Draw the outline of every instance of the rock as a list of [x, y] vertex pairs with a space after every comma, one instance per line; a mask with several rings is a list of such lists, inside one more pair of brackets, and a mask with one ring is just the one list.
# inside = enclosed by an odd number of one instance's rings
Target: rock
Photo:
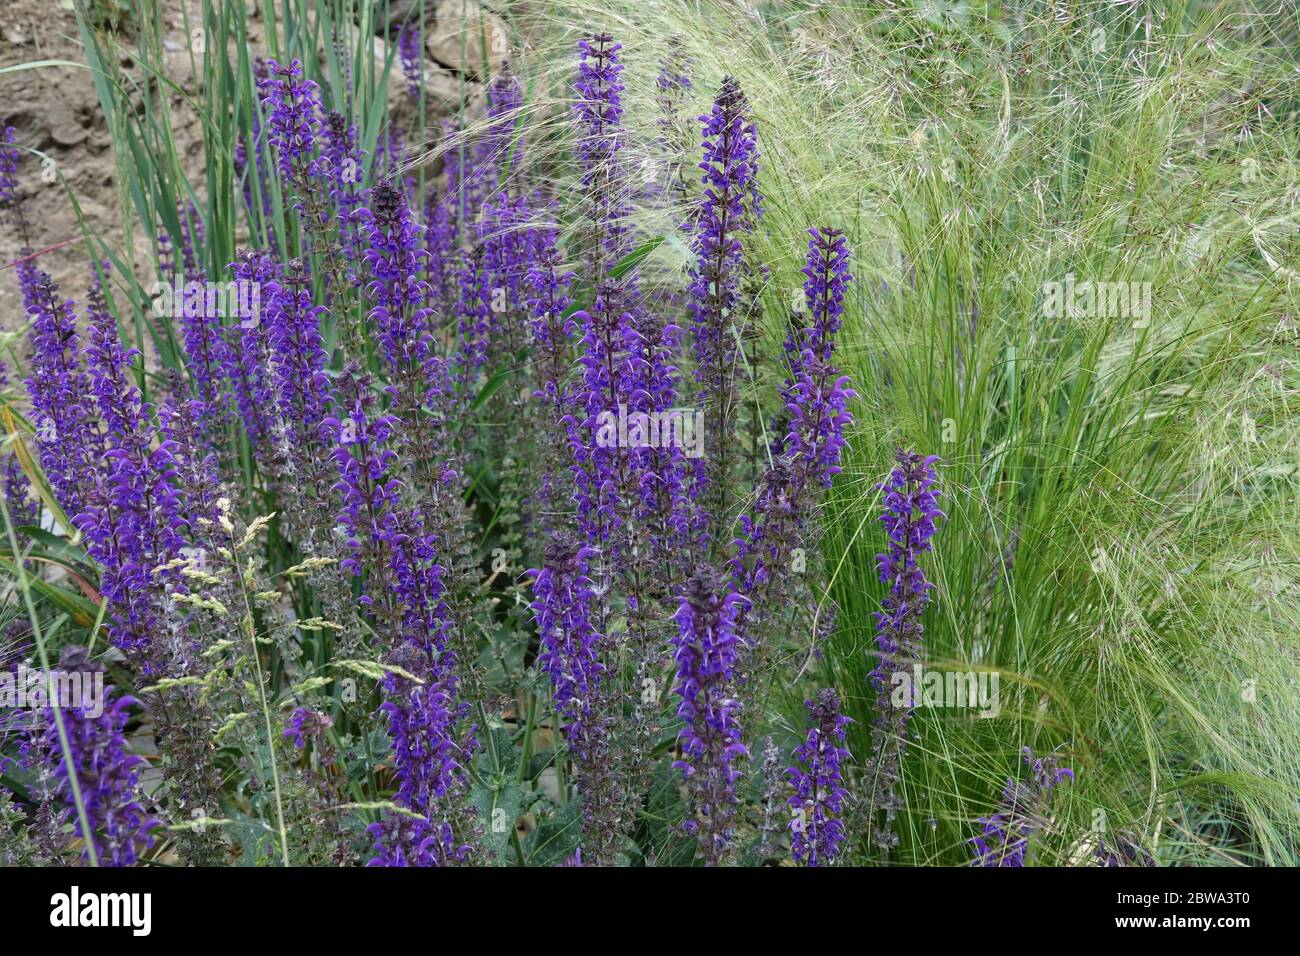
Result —
[[[422, 60], [422, 74], [426, 106], [426, 118], [431, 121], [455, 111], [461, 101], [462, 89], [467, 103], [475, 102], [480, 87], [472, 81], [465, 83], [453, 73], [428, 60]], [[405, 126], [416, 116], [408, 94], [400, 61], [394, 59], [393, 70], [389, 77], [388, 92], [389, 115], [395, 121]], [[389, 42], [377, 36], [370, 41], [376, 62], [382, 63], [386, 61], [389, 49]], [[355, 43], [355, 28], [351, 28], [345, 35], [349, 48]]]
[[[392, 36], [400, 26], [409, 20], [413, 22], [418, 19], [422, 0], [391, 0], [387, 5], [387, 19], [385, 20], [384, 11], [378, 4], [372, 13], [376, 31], [386, 36]], [[431, 23], [433, 19], [434, 5], [433, 0], [424, 0], [425, 19]]]
[[50, 138], [59, 145], [69, 147], [77, 145], [85, 140], [89, 134], [87, 126], [69, 106], [65, 101], [54, 100], [49, 103], [48, 117]]
[[510, 55], [508, 35], [505, 25], [499, 17], [486, 11], [474, 0], [439, 0], [436, 10], [436, 21], [426, 37], [426, 50], [436, 63], [467, 77], [480, 77], [485, 71], [495, 73]]

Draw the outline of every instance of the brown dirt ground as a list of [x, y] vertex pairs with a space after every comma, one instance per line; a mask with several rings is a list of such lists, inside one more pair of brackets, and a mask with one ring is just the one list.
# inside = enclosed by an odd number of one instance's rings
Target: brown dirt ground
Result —
[[[38, 150], [53, 161], [77, 200], [92, 232], [122, 251], [124, 233], [112, 145], [87, 68], [51, 66], [0, 73], [0, 126], [14, 126], [18, 144]], [[71, 202], [60, 181], [45, 182], [40, 158], [27, 154], [20, 159], [19, 186], [40, 266], [57, 280], [64, 295], [83, 302], [89, 276], [85, 249]], [[70, 0], [0, 0], [0, 68], [44, 60], [86, 62]], [[433, 20], [442, 7], [429, 3], [431, 13], [426, 28], [426, 110], [431, 122], [450, 110], [459, 96], [458, 67], [472, 80], [472, 66], [444, 61], [453, 45], [446, 39], [455, 26]], [[0, 332], [12, 332], [24, 323], [13, 266], [21, 245], [15, 229], [0, 229]], [[183, 0], [164, 0], [161, 28], [168, 75], [185, 89], [190, 84]], [[190, 181], [201, 182], [203, 164], [201, 132], [198, 119], [177, 93], [172, 103], [176, 142]], [[137, 266], [150, 261], [147, 237], [136, 223], [133, 254]], [[260, 18], [253, 11], [249, 41], [255, 55], [261, 53]], [[391, 108], [400, 113], [403, 107], [402, 84], [392, 85]], [[376, 36], [377, 55], [383, 56], [384, 39]], [[197, 4], [191, 0], [190, 23], [196, 22]], [[121, 61], [124, 72], [133, 69], [128, 56]], [[455, 3], [458, 18], [461, 0]]]

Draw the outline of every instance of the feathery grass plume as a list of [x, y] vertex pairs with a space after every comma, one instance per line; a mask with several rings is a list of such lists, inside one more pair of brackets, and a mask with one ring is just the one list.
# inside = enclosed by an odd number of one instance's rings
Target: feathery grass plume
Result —
[[1075, 779], [1072, 769], [1058, 766], [1056, 753], [1037, 758], [1028, 746], [1023, 751], [1023, 760], [1030, 773], [1027, 782], [1008, 777], [997, 811], [990, 816], [981, 818], [982, 833], [970, 841], [974, 847], [974, 859], [970, 865], [984, 867], [1025, 867], [1030, 840], [1049, 823], [1045, 816], [1055, 786], [1063, 779]]
[[667, 203], [674, 213], [674, 221], [681, 222], [689, 192], [686, 176], [689, 164], [686, 160], [689, 148], [693, 147], [694, 133], [685, 117], [687, 99], [693, 89], [690, 73], [693, 63], [691, 57], [685, 53], [680, 36], [671, 36], [667, 42], [667, 51], [659, 60], [659, 72], [656, 79], [659, 140], [667, 167], [662, 178], [657, 197]]
[[789, 827], [794, 860], [809, 866], [820, 866], [832, 863], [845, 837], [844, 824], [840, 816], [849, 792], [843, 787], [842, 764], [852, 756], [842, 745], [850, 719], [842, 714], [840, 700], [834, 689], [828, 688], [804, 703], [812, 724], [803, 743], [794, 752], [800, 765], [786, 770], [794, 791], [788, 802], [795, 812]]
[[877, 694], [877, 713], [873, 731], [873, 754], [863, 778], [868, 792], [862, 795], [872, 826], [871, 840], [887, 854], [899, 841], [892, 824], [902, 806], [898, 791], [902, 761], [908, 741], [908, 727], [916, 701], [916, 688], [911, 686], [911, 665], [924, 659], [923, 618], [934, 585], [928, 581], [918, 558], [931, 550], [936, 520], [944, 516], [938, 507], [937, 477], [933, 465], [937, 458], [899, 449], [889, 480], [876, 487], [885, 492], [884, 513], [879, 517], [887, 532], [888, 550], [876, 556], [880, 579], [889, 589], [876, 616], [879, 660], [870, 677]]

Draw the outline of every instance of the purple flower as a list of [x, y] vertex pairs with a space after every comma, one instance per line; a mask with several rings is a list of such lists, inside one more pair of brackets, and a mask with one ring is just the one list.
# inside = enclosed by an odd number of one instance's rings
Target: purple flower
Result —
[[792, 330], [784, 348], [793, 368], [797, 366], [804, 350], [810, 350], [817, 359], [828, 362], [832, 356], [835, 335], [840, 330], [847, 287], [852, 278], [848, 270], [849, 253], [845, 236], [841, 230], [826, 228], [811, 228], [808, 259], [802, 271], [806, 278], [804, 285], [805, 302], [812, 321], [811, 327]]
[[812, 725], [803, 744], [796, 749], [795, 755], [801, 766], [789, 768], [786, 772], [795, 791], [788, 802], [796, 814], [790, 825], [793, 855], [796, 861], [813, 867], [832, 862], [846, 834], [840, 816], [847, 793], [842, 784], [841, 764], [852, 756], [842, 744], [850, 718], [842, 715], [840, 701], [834, 689], [825, 689], [813, 700], [805, 701]]
[[575, 110], [584, 210], [591, 229], [582, 271], [595, 288], [592, 308], [576, 311], [571, 318], [580, 337], [578, 354], [583, 376], [574, 396], [574, 412], [564, 422], [570, 438], [578, 522], [585, 538], [613, 568], [627, 560], [627, 509], [620, 505], [640, 487], [639, 472], [645, 457], [639, 450], [619, 449], [596, 440], [597, 418], [603, 413], [616, 414], [621, 404], [635, 411], [647, 410], [648, 395], [642, 387], [646, 373], [641, 358], [646, 348], [633, 273], [614, 277], [612, 267], [631, 250], [626, 175], [620, 158], [623, 146], [620, 45], [605, 33], [580, 40]]
[[221, 312], [218, 308], [215, 295], [210, 295], [202, 273], [187, 266], [184, 271], [187, 277], [180, 320], [183, 343], [195, 396], [202, 405], [202, 427], [205, 440], [215, 449], [223, 442], [223, 431], [229, 419], [228, 397], [222, 386], [224, 378], [237, 379], [239, 375], [236, 356], [226, 341]]
[[[382, 567], [379, 559], [391, 527], [391, 513], [398, 506], [400, 482], [390, 474], [398, 456], [385, 445], [395, 423], [391, 416], [372, 417], [373, 398], [370, 393], [370, 378], [350, 366], [339, 381], [339, 404], [322, 423], [335, 440], [334, 453], [340, 479], [335, 486], [345, 505], [338, 519], [348, 537], [348, 556], [340, 563], [343, 569], [355, 576], [362, 576], [367, 568], [378, 569]], [[377, 595], [364, 586], [359, 603], [368, 608], [374, 604]]]
[[448, 821], [432, 822], [424, 818], [415, 819], [405, 815], [393, 814], [367, 828], [375, 843], [376, 856], [368, 862], [367, 866], [392, 867], [434, 867], [464, 860], [473, 849], [470, 845], [457, 843], [453, 826]]
[[433, 300], [444, 315], [451, 315], [455, 309], [459, 287], [457, 279], [459, 272], [457, 241], [457, 215], [453, 197], [445, 193], [440, 196], [430, 195], [426, 201], [424, 212], [428, 255], [427, 260], [427, 279], [433, 292]]
[[371, 277], [366, 292], [376, 303], [370, 315], [387, 363], [400, 383], [389, 394], [407, 389], [407, 396], [398, 396], [408, 408], [417, 409], [425, 405], [437, 374], [430, 320], [434, 312], [426, 305], [432, 288], [421, 278], [428, 252], [422, 245], [423, 228], [412, 219], [401, 191], [391, 180], [384, 179], [372, 190], [371, 209], [360, 210], [359, 217], [367, 223], [369, 244], [363, 258]]
[[286, 263], [283, 275], [270, 281], [265, 290], [265, 318], [270, 348], [271, 374], [275, 407], [280, 420], [288, 435], [290, 449], [305, 450], [304, 446], [321, 440], [320, 428], [325, 415], [329, 392], [329, 380], [325, 372], [329, 357], [325, 350], [320, 330], [321, 317], [328, 310], [313, 304], [311, 296], [311, 278], [301, 258]]
[[623, 66], [618, 55], [622, 47], [608, 33], [580, 39], [578, 75], [574, 83], [576, 102], [574, 107], [578, 128], [577, 155], [582, 172], [581, 183], [589, 208], [586, 213], [598, 232], [591, 254], [597, 257], [590, 275], [598, 286], [605, 282], [608, 269], [629, 251], [627, 217], [630, 212], [627, 202], [625, 178], [621, 157], [625, 135], [621, 125], [623, 110], [621, 97], [624, 87], [620, 80]]
[[522, 197], [513, 199], [503, 195], [484, 204], [481, 222], [477, 231], [483, 257], [483, 266], [494, 297], [488, 319], [488, 329], [491, 358], [511, 362], [524, 344], [522, 315], [527, 298], [525, 287], [534, 259], [546, 240], [532, 224], [533, 215], [529, 201]]
[[[12, 451], [4, 456], [3, 475], [0, 479], [0, 494], [4, 495], [12, 523], [16, 527], [35, 524], [37, 518], [36, 503], [30, 500], [30, 484], [18, 460], [16, 453]], [[10, 385], [8, 370], [0, 360], [0, 391], [6, 391]]]
[[308, 739], [322, 740], [325, 734], [333, 725], [332, 719], [325, 714], [305, 707], [298, 707], [293, 712], [287, 722], [282, 736], [286, 739], [291, 740], [297, 749], [305, 749]]
[[16, 130], [12, 127], [5, 127], [0, 138], [0, 215], [0, 222], [17, 228], [20, 240], [20, 249], [25, 255], [29, 250], [28, 226], [23, 211], [17, 175], [20, 155], [20, 151], [16, 145]]
[[281, 176], [301, 190], [305, 188], [307, 179], [317, 172], [312, 158], [318, 127], [318, 87], [314, 82], [303, 78], [303, 67], [300, 60], [295, 59], [285, 67], [272, 58], [266, 61], [267, 75], [257, 82], [264, 109], [269, 112], [269, 138], [277, 153]]
[[122, 348], [115, 320], [105, 305], [98, 283], [89, 294], [89, 343], [86, 349], [88, 386], [103, 426], [104, 451], [89, 483], [83, 507], [72, 519], [85, 536], [89, 553], [102, 568], [100, 590], [110, 602], [109, 637], [117, 647], [147, 656], [158, 622], [152, 569], [170, 560], [182, 545], [180, 503], [170, 481], [176, 475], [171, 442], [154, 443], [148, 412], [129, 372], [135, 351]]
[[33, 408], [36, 443], [43, 467], [60, 502], [70, 516], [81, 509], [86, 482], [94, 469], [89, 449], [90, 437], [89, 410], [84, 405], [90, 393], [88, 379], [80, 360], [80, 344], [72, 301], [60, 299], [58, 288], [47, 273], [36, 271], [30, 293], [29, 313], [32, 317], [30, 374], [25, 382]]
[[716, 450], [706, 466], [697, 467], [697, 496], [702, 496], [701, 532], [711, 541], [730, 521], [727, 498], [730, 488], [729, 458], [736, 404], [735, 371], [738, 361], [734, 331], [743, 266], [742, 237], [753, 229], [763, 210], [757, 184], [757, 136], [744, 95], [734, 78], [726, 77], [710, 114], [703, 117], [703, 194], [695, 224], [695, 249], [697, 256], [688, 293], [699, 400], [706, 410], [706, 431]]
[[274, 406], [270, 378], [267, 331], [262, 321], [261, 297], [263, 293], [279, 275], [279, 264], [271, 254], [245, 250], [231, 266], [241, 305], [238, 324], [229, 327], [227, 331], [231, 340], [228, 346], [229, 362], [236, 407], [248, 438], [259, 461], [266, 463], [273, 434], [272, 422], [268, 417]]
[[1112, 837], [1109, 843], [1099, 836], [1094, 854], [1097, 865], [1101, 867], [1153, 867], [1157, 865], [1153, 856], [1138, 837], [1128, 831], [1121, 831]]
[[[128, 708], [139, 705], [133, 697], [116, 693], [112, 686], [104, 686], [102, 707], [76, 706], [60, 708], [68, 743], [67, 753], [63, 749], [52, 708], [44, 710], [35, 741], [25, 754], [29, 769], [37, 759], [55, 764], [56, 794], [65, 805], [64, 816], [72, 825], [76, 835], [93, 846], [99, 866], [128, 866], [136, 862], [141, 852], [154, 844], [150, 831], [159, 824], [144, 811], [140, 774], [144, 759], [128, 752], [124, 731], [128, 718]], [[88, 827], [84, 829], [76, 809], [71, 776], [75, 775]], [[87, 848], [81, 857], [88, 862], [91, 853]]]
[[443, 567], [438, 563], [434, 536], [427, 533], [421, 513], [400, 507], [400, 482], [390, 475], [399, 465], [397, 454], [386, 446], [394, 428], [401, 425], [391, 416], [374, 416], [370, 379], [350, 363], [340, 378], [337, 405], [324, 424], [336, 441], [335, 454], [344, 509], [339, 519], [349, 538], [343, 569], [363, 579], [359, 601], [386, 649], [385, 659], [403, 672], [390, 672], [383, 681], [385, 699], [379, 710], [386, 716], [397, 785], [395, 800], [407, 813], [389, 815], [368, 829], [376, 843], [371, 865], [441, 865], [463, 860], [473, 846], [457, 839], [454, 821], [468, 812], [460, 797], [467, 783], [465, 767], [474, 744], [472, 731], [462, 739], [456, 729], [469, 708], [458, 700], [456, 654], [448, 647], [449, 611], [444, 598]]
[[385, 700], [379, 710], [385, 716], [393, 754], [397, 804], [422, 819], [400, 821], [390, 818], [368, 828], [376, 841], [373, 865], [443, 865], [463, 860], [474, 849], [470, 843], [456, 842], [452, 819], [465, 816], [467, 809], [461, 798], [467, 785], [466, 763], [474, 745], [472, 730], [463, 740], [456, 729], [468, 712], [468, 705], [458, 701], [456, 657], [447, 645], [449, 626], [442, 566], [438, 563], [433, 536], [426, 534], [420, 514], [411, 510], [385, 513], [382, 558], [386, 565], [386, 591], [375, 599], [383, 606], [378, 618], [395, 623], [396, 631], [386, 659], [417, 680], [391, 671], [384, 680]]
[[566, 313], [572, 301], [571, 290], [575, 272], [561, 269], [555, 229], [543, 229], [539, 231], [537, 250], [529, 268], [526, 280], [526, 302], [529, 313], [528, 327], [537, 356], [535, 364], [539, 386], [534, 396], [548, 401], [558, 420], [566, 413], [568, 406], [566, 379], [572, 363], [570, 353], [576, 325]]
[[517, 78], [507, 68], [493, 79], [488, 89], [487, 127], [475, 147], [475, 175], [480, 181], [478, 188], [485, 199], [495, 191], [503, 169], [508, 169], [510, 179], [516, 182], [521, 178], [522, 162], [522, 136], [515, 135], [521, 121], [523, 94]]
[[477, 388], [478, 379], [487, 365], [491, 319], [491, 292], [488, 275], [484, 263], [482, 246], [477, 246], [468, 252], [459, 273], [459, 299], [456, 312], [459, 316], [458, 338], [455, 362], [455, 380], [461, 400], [466, 403], [473, 398]]
[[874, 831], [874, 839], [887, 851], [898, 844], [892, 829], [892, 822], [900, 806], [896, 792], [911, 714], [915, 703], [913, 687], [907, 701], [900, 706], [894, 699], [894, 674], [908, 673], [913, 662], [923, 658], [923, 617], [933, 585], [928, 582], [917, 558], [930, 550], [936, 519], [943, 516], [937, 505], [937, 478], [932, 464], [938, 459], [899, 449], [896, 455], [897, 465], [886, 482], [877, 487], [885, 492], [885, 512], [880, 516], [888, 535], [888, 550], [876, 556], [880, 579], [889, 588], [876, 615], [879, 662], [869, 676], [877, 692], [877, 715], [873, 731], [873, 756], [865, 778], [874, 781], [870, 807], [884, 811], [884, 824]]
[[203, 403], [197, 399], [169, 398], [159, 407], [159, 419], [163, 439], [155, 452], [156, 465], [174, 481], [179, 506], [187, 521], [194, 541], [201, 546], [217, 543], [216, 524], [220, 517], [218, 502], [224, 496], [216, 459], [201, 425], [207, 420]]
[[660, 114], [658, 121], [664, 141], [671, 140], [675, 134], [674, 126], [683, 101], [693, 86], [688, 72], [693, 64], [690, 58], [683, 53], [680, 37], [669, 37], [667, 55], [659, 59], [660, 68], [656, 81], [658, 92], [656, 99]]
[[1054, 788], [1061, 780], [1075, 778], [1072, 770], [1058, 766], [1055, 753], [1043, 758], [1035, 758], [1032, 750], [1025, 746], [1023, 759], [1030, 772], [1028, 781], [1007, 780], [997, 811], [990, 816], [979, 820], [983, 827], [981, 834], [970, 841], [975, 847], [975, 856], [971, 865], [985, 867], [1024, 867], [1030, 839], [1045, 825], [1045, 814]]
[[[817, 357], [806, 347], [799, 353], [797, 380], [788, 383], [784, 393], [787, 429], [771, 465], [762, 477], [753, 512], [739, 517], [741, 532], [730, 566], [737, 588], [754, 600], [757, 616], [766, 604], [779, 599], [795, 549], [800, 547], [822, 489], [830, 486], [834, 474], [839, 472], [846, 430], [852, 419], [846, 407], [854, 393], [829, 360], [822, 360], [820, 343]], [[831, 285], [815, 290], [814, 311], [824, 317], [822, 339], [828, 359], [833, 350], [834, 334], [844, 304]], [[825, 236], [838, 237], [836, 230], [814, 230], [809, 249], [809, 263], [816, 265], [826, 260]], [[833, 271], [847, 280], [847, 250], [842, 243], [832, 243]], [[758, 638], [750, 634], [746, 641], [754, 646]], [[746, 615], [746, 631], [752, 630]]]
[[415, 21], [406, 21], [399, 29], [397, 37], [398, 53], [406, 85], [408, 97], [415, 101], [419, 100], [422, 89], [422, 63], [423, 55], [420, 24]]
[[357, 128], [339, 111], [331, 111], [326, 114], [324, 131], [325, 143], [321, 159], [322, 166], [327, 168], [331, 198], [337, 215], [344, 258], [350, 262], [354, 259], [358, 244], [357, 229], [357, 211], [360, 206], [360, 185], [363, 174], [364, 152], [359, 149]]
[[593, 553], [589, 547], [581, 547], [572, 539], [557, 533], [546, 545], [544, 567], [527, 572], [533, 580], [535, 599], [530, 606], [535, 615], [540, 645], [538, 661], [551, 677], [556, 708], [565, 723], [565, 736], [580, 763], [590, 757], [592, 736], [602, 730], [599, 723], [592, 723], [592, 704], [605, 670], [599, 651], [602, 637], [593, 624], [593, 583], [588, 574], [588, 562]]
[[718, 863], [731, 840], [731, 823], [736, 802], [735, 785], [741, 774], [734, 764], [748, 754], [737, 718], [736, 671], [739, 649], [736, 618], [746, 598], [726, 587], [722, 575], [708, 566], [701, 566], [686, 582], [685, 591], [674, 619], [678, 630], [673, 639], [677, 676], [675, 691], [680, 700], [676, 715], [685, 723], [678, 737], [683, 757], [673, 765], [682, 770], [691, 795], [694, 818], [686, 822], [687, 829], [697, 835], [707, 864]]

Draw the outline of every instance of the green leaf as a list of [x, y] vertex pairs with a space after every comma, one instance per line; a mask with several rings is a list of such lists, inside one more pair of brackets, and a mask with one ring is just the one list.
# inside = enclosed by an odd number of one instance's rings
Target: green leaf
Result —
[[[70, 615], [79, 626], [92, 627], [98, 615], [99, 606], [85, 597], [54, 586], [40, 579], [28, 575], [27, 580], [32, 589]], [[0, 557], [0, 568], [8, 572], [16, 578], [19, 572], [16, 566], [6, 559]]]
[[478, 808], [482, 816], [483, 835], [482, 842], [491, 852], [497, 865], [507, 865], [516, 862], [511, 846], [511, 837], [524, 804], [524, 792], [516, 780], [519, 763], [519, 756], [511, 732], [503, 727], [493, 727], [485, 742], [484, 750], [476, 762], [476, 783], [470, 795], [470, 803]]
[[619, 279], [633, 269], [644, 259], [664, 242], [667, 237], [659, 236], [646, 241], [620, 260], [610, 271], [610, 276], [615, 279]]
[[529, 866], [548, 867], [562, 863], [576, 852], [581, 836], [581, 808], [579, 799], [575, 799], [561, 806], [532, 830], [524, 841], [524, 853]]

